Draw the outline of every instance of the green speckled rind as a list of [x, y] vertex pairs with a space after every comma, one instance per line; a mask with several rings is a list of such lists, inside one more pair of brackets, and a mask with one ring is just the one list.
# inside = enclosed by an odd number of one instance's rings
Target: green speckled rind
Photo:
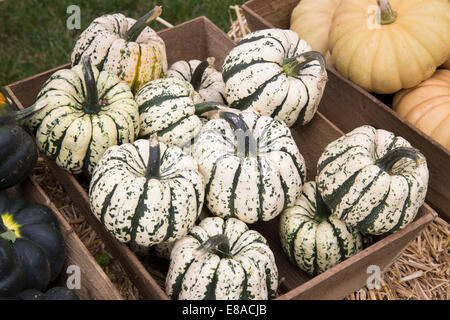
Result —
[[[255, 231], [251, 230], [241, 221], [234, 218], [224, 219], [217, 217], [210, 217], [204, 219], [199, 225], [194, 227], [189, 235], [176, 242], [171, 254], [171, 261], [166, 280], [166, 292], [172, 299], [211, 300], [240, 300], [244, 299], [259, 300], [274, 299], [278, 284], [278, 273], [273, 254], [263, 236]], [[229, 240], [231, 250], [231, 258], [221, 258], [214, 253], [198, 251], [200, 245], [213, 236], [223, 233]]]
[[93, 64], [98, 68], [112, 73], [116, 75], [127, 84], [135, 92], [146, 83], [150, 81], [164, 76], [168, 69], [165, 43], [152, 28], [146, 27], [141, 33], [135, 41], [127, 41], [123, 39], [126, 33], [137, 20], [126, 17], [122, 14], [107, 14], [93, 20], [91, 24], [81, 34], [76, 43], [72, 52], [71, 60], [73, 66], [79, 64], [83, 58], [89, 56]]
[[303, 187], [301, 195], [293, 206], [283, 211], [280, 217], [280, 238], [283, 249], [291, 262], [295, 264], [301, 269], [313, 275], [321, 273], [359, 252], [363, 248], [362, 235], [352, 227], [348, 226], [342, 221], [332, 216], [322, 222], [315, 219], [316, 211], [316, 182], [307, 182]]
[[212, 119], [203, 127], [193, 148], [193, 154], [198, 162], [200, 171], [206, 179], [206, 204], [212, 213], [223, 218], [235, 217], [247, 223], [253, 223], [260, 220], [265, 221], [273, 219], [286, 207], [294, 203], [301, 191], [302, 185], [306, 176], [306, 168], [304, 160], [287, 126], [284, 122], [265, 116], [260, 116], [252, 111], [245, 111], [240, 114], [247, 125], [256, 141], [257, 156], [241, 157], [235, 154], [239, 138], [225, 119]]
[[318, 162], [318, 187], [324, 200], [332, 210], [334, 216], [344, 221], [362, 232], [370, 234], [381, 234], [398, 231], [413, 221], [420, 207], [424, 202], [427, 190], [429, 174], [425, 157], [417, 152], [418, 162], [408, 158], [401, 158], [388, 173], [375, 163], [388, 152], [399, 147], [411, 147], [410, 143], [401, 137], [397, 136], [390, 132], [368, 126], [363, 126], [353, 130], [330, 144], [326, 147]]
[[105, 152], [94, 172], [90, 184], [89, 193], [91, 208], [93, 212], [110, 232], [121, 242], [128, 242], [133, 241], [142, 246], [149, 246], [164, 242], [174, 241], [187, 234], [194, 224], [201, 211], [204, 197], [204, 182], [194, 159], [186, 155], [177, 147], [168, 148], [165, 144], [160, 143], [161, 153], [161, 159], [160, 176], [156, 178], [145, 177], [149, 158], [149, 141], [141, 139], [132, 144], [126, 144], [112, 147]]
[[140, 123], [140, 131], [139, 136], [143, 138], [148, 138], [155, 133], [158, 135], [160, 141], [170, 146], [177, 146], [182, 147], [194, 139], [200, 131], [203, 123], [195, 113], [195, 104], [204, 101], [201, 97], [194, 89], [191, 84], [182, 79], [174, 78], [166, 78], [152, 81], [147, 84], [136, 93], [136, 101], [139, 105]]
[[223, 66], [223, 78], [225, 82], [226, 96], [229, 106], [242, 110], [252, 107], [263, 115], [284, 121], [290, 126], [296, 124], [303, 125], [310, 121], [316, 112], [326, 84], [326, 72], [320, 65], [318, 61], [312, 61], [305, 64], [296, 76], [288, 76], [283, 69], [283, 63], [285, 59], [292, 58], [306, 52], [311, 51], [311, 47], [293, 31], [278, 29], [266, 29], [251, 33], [244, 37], [231, 51], [225, 59]]
[[95, 114], [86, 113], [83, 109], [83, 104], [86, 99], [86, 86], [81, 64], [69, 69], [58, 70], [46, 81], [38, 95], [36, 105], [43, 100], [47, 100], [47, 105], [36, 113], [25, 124], [35, 133], [37, 145], [40, 151], [48, 157], [56, 161], [58, 165], [75, 174], [83, 172], [91, 174], [95, 166], [106, 149], [111, 146], [134, 141], [139, 131], [139, 119], [138, 108], [130, 88], [116, 76], [104, 71], [100, 72], [94, 67], [92, 68], [95, 77], [101, 110]]

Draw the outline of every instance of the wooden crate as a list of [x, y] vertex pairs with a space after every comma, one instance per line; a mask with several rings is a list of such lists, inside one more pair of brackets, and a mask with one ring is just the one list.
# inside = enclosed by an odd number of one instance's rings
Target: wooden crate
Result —
[[[342, 76], [334, 68], [327, 68], [329, 79], [321, 102], [319, 106], [319, 111], [345, 132], [349, 132], [355, 128], [365, 124], [371, 125], [377, 128], [385, 129], [405, 138], [426, 156], [430, 175], [429, 186], [427, 196], [427, 201], [438, 213], [444, 219], [450, 223], [450, 189], [448, 183], [450, 179], [450, 152], [438, 143], [411, 124], [398, 116], [389, 106], [392, 100], [392, 95], [373, 95]], [[277, 28], [290, 29], [290, 18], [292, 11], [300, 0], [252, 0], [245, 3], [242, 7], [250, 29], [254, 31], [267, 28]]]
[[60, 229], [65, 241], [66, 261], [59, 277], [56, 281], [58, 285], [65, 286], [65, 282], [67, 277], [66, 271], [68, 266], [73, 265], [80, 267], [80, 289], [76, 289], [77, 295], [83, 300], [123, 300], [123, 298], [117, 289], [93, 257], [64, 217], [55, 206], [32, 176], [22, 183], [7, 190], [8, 195], [14, 197], [20, 197], [25, 199], [31, 203], [39, 203], [48, 206], [53, 212], [59, 223]]
[[[278, 299], [340, 299], [365, 285], [368, 275], [365, 271], [369, 265], [378, 265], [383, 271], [388, 267], [408, 244], [412, 240], [417, 237], [423, 228], [435, 218], [437, 214], [425, 203], [420, 209], [415, 221], [399, 232], [379, 239], [372, 245], [358, 254], [318, 276], [311, 277], [290, 263], [282, 251], [278, 236], [278, 218], [266, 223], [260, 223], [249, 226], [259, 231], [266, 237], [275, 254], [280, 276], [285, 279], [280, 286]], [[169, 299], [164, 290], [163, 283], [149, 273], [149, 265], [134, 254], [128, 246], [117, 241], [108, 233], [91, 211], [87, 191], [88, 182], [84, 177], [72, 175], [60, 168], [53, 161], [48, 161], [51, 170], [66, 190], [78, 208], [105, 242], [107, 246], [120, 261], [125, 270], [144, 298], [153, 299]], [[215, 57], [219, 68], [223, 59], [234, 46], [230, 38], [205, 17], [200, 17], [159, 33], [166, 42], [169, 63], [182, 59]], [[326, 145], [344, 133], [319, 112], [307, 126], [292, 129], [292, 133], [307, 164], [308, 179], [313, 179], [318, 158]], [[56, 69], [54, 69], [8, 86], [7, 89], [19, 107], [30, 107], [43, 83]], [[158, 271], [164, 275], [167, 270], [167, 261]]]

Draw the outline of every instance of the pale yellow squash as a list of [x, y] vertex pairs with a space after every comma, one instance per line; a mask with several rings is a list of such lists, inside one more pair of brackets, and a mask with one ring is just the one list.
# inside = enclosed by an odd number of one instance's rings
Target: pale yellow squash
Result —
[[331, 64], [330, 55], [328, 47], [328, 36], [333, 15], [341, 0], [301, 0], [292, 12], [290, 23], [290, 29], [296, 32], [300, 38], [306, 40], [313, 50], [321, 52], [326, 57], [327, 63], [330, 67]]
[[415, 86], [432, 75], [436, 69], [448, 59], [450, 52], [450, 3], [446, 0], [369, 0], [346, 0], [341, 2], [334, 14], [329, 35], [329, 46], [333, 65], [343, 76], [369, 91], [384, 94], [393, 93], [403, 88], [410, 88]]
[[395, 95], [393, 102], [393, 109], [401, 116], [441, 144], [450, 151], [450, 70], [438, 69], [433, 76], [414, 88], [402, 90]]

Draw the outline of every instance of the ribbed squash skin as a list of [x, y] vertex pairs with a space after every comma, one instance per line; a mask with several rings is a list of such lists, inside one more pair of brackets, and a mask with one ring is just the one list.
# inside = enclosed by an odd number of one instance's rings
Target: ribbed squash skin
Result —
[[28, 175], [34, 167], [37, 161], [38, 152], [36, 144], [31, 136], [27, 132], [12, 121], [10, 124], [1, 124], [1, 118], [0, 121], [0, 190], [8, 188], [23, 181]]
[[374, 17], [375, 11], [368, 13], [369, 8], [376, 9], [376, 0], [347, 0], [341, 2], [334, 14], [329, 36], [329, 46], [333, 65], [342, 75], [368, 91], [383, 94], [387, 94], [396, 92], [403, 88], [410, 88], [415, 86], [432, 75], [436, 69], [448, 59], [450, 52], [450, 20], [447, 15], [450, 10], [450, 2], [443, 0], [389, 0], [391, 7], [398, 15], [394, 22], [390, 24], [380, 25]]
[[120, 81], [118, 77], [106, 71], [99, 72], [95, 67], [92, 67], [99, 99], [100, 109], [99, 113], [88, 113], [83, 106], [87, 98], [86, 93], [86, 84], [82, 65], [78, 65], [70, 69], [65, 69], [57, 71], [46, 81], [38, 95], [36, 104], [47, 99], [47, 105], [36, 113], [26, 124], [35, 135], [37, 144], [40, 151], [59, 165], [72, 173], [77, 174], [82, 172], [90, 174], [105, 150], [110, 146], [134, 141], [139, 131], [139, 119], [138, 108], [133, 95], [127, 84]]
[[450, 70], [438, 69], [432, 77], [426, 80], [414, 88], [402, 90], [395, 95], [393, 102], [393, 109], [402, 117], [414, 125], [449, 150], [450, 150]]
[[208, 208], [213, 214], [223, 218], [236, 217], [247, 223], [253, 223], [257, 221], [267, 221], [273, 219], [286, 207], [294, 203], [301, 192], [301, 188], [306, 176], [306, 168], [304, 160], [287, 126], [284, 122], [265, 116], [260, 116], [253, 111], [238, 112], [239, 116], [246, 124], [251, 131], [250, 135], [256, 140], [256, 155], [240, 155], [235, 152], [240, 148], [239, 135], [225, 119], [212, 119], [204, 126], [196, 141], [193, 154], [199, 165], [199, 169], [206, 181], [206, 203]]
[[177, 146], [182, 147], [194, 139], [199, 132], [202, 126], [202, 122], [199, 117], [195, 114], [195, 104], [203, 102], [203, 99], [200, 94], [196, 92], [190, 83], [182, 79], [176, 78], [166, 78], [154, 80], [148, 83], [138, 91], [135, 98], [139, 108], [140, 128], [139, 136], [142, 138], [148, 138], [156, 132], [160, 141], [170, 146]]
[[15, 121], [13, 113], [14, 111], [9, 104], [6, 98], [0, 92], [0, 190], [8, 188], [23, 181], [28, 175], [34, 167], [37, 161], [38, 154], [36, 144], [31, 136], [21, 127]]
[[321, 52], [326, 58], [328, 66], [332, 66], [331, 62], [328, 43], [328, 36], [330, 29], [332, 18], [335, 11], [341, 0], [301, 0], [292, 12], [290, 22], [290, 29], [296, 32], [300, 38], [306, 40], [313, 50]]
[[176, 147], [168, 148], [165, 144], [160, 143], [161, 154], [160, 159], [161, 163], [158, 177], [151, 177], [146, 174], [151, 160], [149, 156], [150, 150], [149, 140], [140, 139], [131, 144], [127, 143], [109, 148], [104, 154], [94, 172], [90, 183], [89, 194], [92, 211], [103, 224], [119, 241], [127, 243], [131, 241], [141, 246], [149, 246], [178, 239], [187, 234], [194, 224], [201, 211], [204, 197], [204, 183], [196, 162], [193, 158], [184, 154], [180, 148]]
[[296, 264], [299, 268], [313, 275], [321, 273], [359, 252], [363, 247], [362, 235], [356, 230], [335, 217], [330, 216], [326, 219], [322, 220], [317, 217], [316, 188], [316, 182], [308, 182], [303, 186], [301, 195], [293, 206], [286, 209], [280, 216], [280, 238], [284, 252], [286, 253], [292, 263]]
[[[209, 65], [205, 70], [202, 75], [197, 91], [202, 97], [204, 101], [221, 103], [222, 104], [226, 103], [225, 94], [225, 83], [223, 82], [222, 73], [218, 71], [213, 66]], [[193, 59], [194, 60], [185, 61], [181, 60], [176, 62], [171, 65], [167, 72], [167, 77], [173, 77], [182, 79], [191, 83], [196, 68], [201, 64], [201, 60]]]
[[146, 27], [135, 41], [127, 41], [124, 37], [126, 33], [134, 24], [136, 20], [125, 16], [120, 14], [109, 14], [96, 18], [80, 36], [76, 43], [71, 56], [72, 66], [79, 64], [82, 61], [83, 57], [90, 56], [93, 64], [100, 70], [105, 70], [114, 74], [127, 83], [135, 93], [141, 86], [150, 81], [162, 77], [167, 71], [167, 63], [166, 50], [164, 42], [152, 28]]
[[[6, 245], [11, 248], [17, 261], [10, 255], [7, 260], [3, 260], [0, 270], [1, 276], [4, 262], [6, 267], [12, 263], [14, 268], [6, 279], [6, 284], [4, 278], [0, 277], [0, 297], [3, 293], [7, 296], [16, 290], [11, 289], [30, 289], [45, 290], [51, 281], [55, 280], [60, 273], [65, 259], [65, 252], [64, 241], [59, 229], [58, 222], [52, 212], [49, 208], [40, 204], [28, 204], [24, 201], [20, 199], [12, 199], [8, 198], [5, 192], [0, 192], [0, 218], [9, 230], [13, 230], [17, 238], [13, 243], [8, 241]], [[17, 277], [15, 281], [10, 281], [14, 274], [22, 269], [23, 281]], [[4, 240], [2, 243], [0, 251], [8, 250], [5, 246]], [[17, 283], [21, 280], [21, 286]], [[2, 287], [5, 283], [7, 287]]]
[[0, 238], [0, 261], [2, 262], [0, 265], [0, 298], [13, 297], [15, 296], [22, 290], [25, 279], [24, 278], [24, 271], [22, 266], [16, 254], [8, 241]]
[[357, 128], [329, 144], [324, 150], [318, 161], [318, 188], [324, 201], [332, 211], [334, 216], [362, 232], [370, 234], [381, 234], [398, 231], [413, 221], [420, 207], [424, 202], [427, 190], [429, 174], [425, 157], [416, 151], [417, 161], [404, 157], [398, 159], [389, 171], [384, 170], [377, 161], [389, 152], [400, 147], [412, 147], [408, 141], [387, 131], [369, 126], [363, 126]]
[[[188, 235], [176, 242], [171, 254], [171, 260], [166, 280], [166, 292], [172, 299], [187, 300], [266, 300], [275, 298], [278, 283], [278, 272], [273, 254], [265, 238], [258, 231], [251, 230], [241, 221], [234, 218], [224, 219], [217, 217], [210, 217], [203, 220], [199, 225], [194, 227]], [[231, 257], [223, 258], [211, 251], [205, 252], [199, 250], [202, 244], [212, 237], [220, 234], [225, 235], [229, 241]]]
[[316, 60], [309, 61], [301, 67], [299, 71], [289, 76], [284, 67], [284, 59], [293, 58], [312, 50], [305, 40], [299, 39], [298, 35], [292, 30], [273, 29], [265, 29], [248, 34], [232, 49], [225, 59], [222, 70], [223, 78], [225, 82], [226, 98], [230, 107], [242, 110], [251, 108], [266, 116], [270, 116], [278, 120], [283, 120], [289, 127], [295, 124], [302, 125], [308, 123], [313, 117], [316, 112], [324, 90], [327, 79], [323, 60], [322, 65]]

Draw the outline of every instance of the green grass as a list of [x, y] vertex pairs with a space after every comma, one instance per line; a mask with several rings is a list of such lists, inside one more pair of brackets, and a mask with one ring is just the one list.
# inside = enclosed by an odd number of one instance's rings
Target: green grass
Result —
[[[206, 16], [223, 30], [227, 32], [230, 26], [229, 19], [229, 5], [242, 4], [246, 0], [160, 0], [154, 1], [132, 0], [57, 0], [5, 0], [0, 3], [0, 84], [5, 85], [57, 66], [69, 62], [72, 49], [78, 36], [90, 23], [93, 19], [107, 13], [121, 13], [134, 18], [138, 18], [149, 10], [155, 5], [160, 5], [164, 8], [161, 17], [174, 25], [202, 15]], [[69, 5], [78, 5], [81, 10], [81, 30], [67, 30], [66, 21], [69, 16], [66, 12]], [[153, 22], [151, 27], [158, 31], [164, 27], [157, 22]]]

